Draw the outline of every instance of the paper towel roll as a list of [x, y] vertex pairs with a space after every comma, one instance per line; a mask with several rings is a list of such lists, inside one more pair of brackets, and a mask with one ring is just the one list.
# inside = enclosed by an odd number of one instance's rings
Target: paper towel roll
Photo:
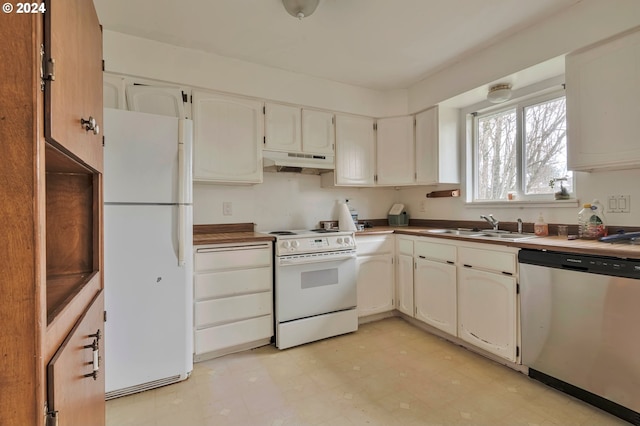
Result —
[[356, 227], [350, 212], [348, 205], [345, 203], [341, 203], [339, 209], [339, 230], [344, 231], [356, 231]]

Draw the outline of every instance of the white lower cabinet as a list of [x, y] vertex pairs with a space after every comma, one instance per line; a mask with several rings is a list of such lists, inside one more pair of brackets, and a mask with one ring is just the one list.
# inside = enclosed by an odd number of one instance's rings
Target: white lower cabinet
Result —
[[[458, 267], [458, 337], [488, 352], [515, 362], [518, 356], [517, 279], [511, 270], [515, 272], [516, 262], [515, 253], [493, 252], [489, 250], [459, 248], [460, 261], [463, 265]], [[481, 270], [490, 265], [500, 265], [510, 270], [504, 271]], [[483, 267], [472, 264], [474, 255], [478, 255], [478, 264], [484, 263]], [[503, 263], [506, 258], [513, 258], [512, 263]]]
[[457, 335], [457, 274], [455, 265], [425, 259], [417, 258], [414, 278], [415, 318], [452, 335]]
[[198, 361], [233, 352], [267, 344], [273, 335], [273, 287], [272, 242], [256, 243], [197, 246], [195, 251], [194, 272], [194, 343], [195, 349], [194, 360]]
[[399, 311], [407, 315], [414, 316], [414, 265], [413, 252], [414, 242], [412, 238], [397, 236], [396, 245], [397, 256], [396, 277], [397, 300], [396, 307]]
[[362, 317], [375, 314], [392, 311], [394, 307], [394, 267], [393, 263], [394, 239], [393, 235], [356, 236], [357, 258], [357, 305], [358, 317]]

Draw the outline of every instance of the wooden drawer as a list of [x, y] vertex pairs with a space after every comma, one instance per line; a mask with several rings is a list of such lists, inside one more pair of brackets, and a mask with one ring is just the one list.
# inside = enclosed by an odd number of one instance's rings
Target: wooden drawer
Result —
[[243, 344], [263, 339], [267, 339], [273, 336], [273, 319], [272, 315], [265, 315], [265, 316], [203, 329], [195, 331], [195, 354], [197, 355], [218, 350]]
[[270, 266], [272, 261], [272, 250], [270, 244], [263, 244], [256, 246], [250, 245], [246, 246], [198, 248], [196, 248], [194, 269], [196, 272], [203, 271], [242, 269], [256, 267]]
[[373, 236], [360, 236], [356, 237], [356, 248], [358, 257], [359, 256], [377, 254], [385, 254], [394, 252], [394, 237], [386, 235], [377, 235]]
[[194, 275], [194, 280], [195, 284], [194, 293], [195, 300], [199, 300], [231, 296], [243, 294], [268, 291], [272, 290], [273, 275], [271, 266], [251, 269], [214, 272]]
[[456, 259], [456, 246], [444, 244], [422, 241], [415, 241], [414, 252], [415, 256], [427, 259], [436, 260], [455, 263]]
[[413, 240], [406, 239], [402, 239], [398, 238], [397, 243], [398, 250], [398, 254], [403, 254], [413, 256], [414, 243]]
[[270, 314], [272, 313], [273, 300], [271, 291], [267, 292], [205, 301], [196, 302], [195, 307], [195, 324], [196, 328], [242, 320], [249, 318]]
[[467, 265], [499, 272], [516, 273], [516, 254], [514, 253], [503, 252], [465, 247], [458, 247], [458, 260], [460, 265]]

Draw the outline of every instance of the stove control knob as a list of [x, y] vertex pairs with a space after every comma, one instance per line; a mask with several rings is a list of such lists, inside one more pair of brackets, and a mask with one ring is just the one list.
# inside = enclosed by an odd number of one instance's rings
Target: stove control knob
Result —
[[352, 243], [351, 238], [349, 237], [345, 237], [344, 240], [345, 245], [351, 245]]
[[336, 240], [337, 245], [338, 244], [342, 244], [343, 243], [343, 239], [340, 237], [339, 236]]
[[292, 241], [291, 246], [294, 248], [298, 248], [300, 244], [297, 240], [293, 240], [295, 241]]
[[284, 241], [282, 242], [282, 246], [284, 249], [288, 249], [290, 246], [290, 242], [288, 241]]

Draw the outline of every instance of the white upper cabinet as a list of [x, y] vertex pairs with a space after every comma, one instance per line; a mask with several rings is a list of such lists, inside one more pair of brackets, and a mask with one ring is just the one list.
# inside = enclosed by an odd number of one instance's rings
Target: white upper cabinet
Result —
[[452, 108], [434, 107], [416, 115], [415, 136], [416, 183], [427, 185], [442, 183], [460, 183], [458, 131], [458, 111]]
[[566, 57], [566, 84], [568, 147], [568, 165], [571, 170], [589, 171], [600, 169], [640, 168], [640, 144], [638, 140], [637, 121], [640, 114], [640, 29], [636, 29]]
[[301, 108], [299, 107], [270, 103], [265, 103], [265, 138], [264, 149], [268, 150], [288, 152], [302, 152], [301, 124]]
[[120, 76], [103, 73], [103, 105], [105, 108], [120, 109], [126, 109], [125, 86], [125, 79]]
[[262, 183], [262, 148], [264, 132], [263, 105], [261, 101], [223, 95], [201, 91], [193, 91], [194, 141], [194, 181], [201, 181], [227, 183]]
[[308, 109], [302, 109], [302, 138], [303, 150], [305, 153], [318, 154], [333, 154], [335, 145], [335, 137], [334, 114], [330, 112]]
[[374, 184], [375, 166], [375, 147], [374, 118], [336, 114], [336, 161], [335, 184], [349, 186], [370, 186]]
[[174, 87], [164, 87], [148, 85], [126, 85], [126, 91], [127, 109], [133, 111], [162, 115], [179, 118], [189, 118], [185, 106], [188, 94], [185, 89]]
[[410, 185], [414, 183], [415, 179], [415, 171], [414, 130], [414, 120], [413, 116], [400, 117], [377, 119], [377, 138], [376, 145], [377, 149], [376, 174], [376, 183], [379, 185]]

